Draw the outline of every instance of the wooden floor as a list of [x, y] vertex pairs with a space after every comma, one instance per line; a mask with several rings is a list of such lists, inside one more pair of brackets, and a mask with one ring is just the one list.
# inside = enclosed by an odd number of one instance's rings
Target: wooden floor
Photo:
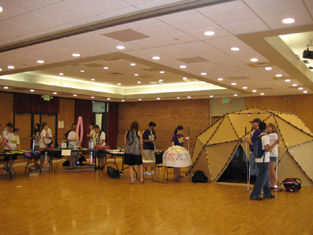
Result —
[[0, 198], [1, 202], [0, 217], [0, 234], [126, 234], [172, 234], [292, 234], [313, 234], [313, 188], [303, 188], [299, 193], [277, 193], [277, 199], [262, 201], [249, 201], [246, 187], [235, 185], [215, 184], [194, 184], [185, 179], [181, 182], [170, 182], [166, 184], [156, 183], [147, 178], [147, 183], [142, 185], [137, 180], [135, 185], [130, 185], [128, 174], [123, 175], [120, 180], [110, 178], [105, 174], [91, 170], [79, 171], [60, 171], [62, 167], [59, 162], [56, 167], [59, 171], [51, 173], [44, 172], [39, 176], [28, 177], [24, 175], [22, 166], [15, 168], [17, 174], [11, 182], [8, 178], [0, 178]]

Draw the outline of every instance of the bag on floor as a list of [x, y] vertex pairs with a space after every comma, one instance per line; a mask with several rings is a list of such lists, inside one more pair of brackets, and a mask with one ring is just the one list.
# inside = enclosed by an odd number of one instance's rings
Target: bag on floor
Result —
[[301, 179], [297, 178], [286, 178], [283, 182], [282, 180], [283, 185], [284, 185], [286, 193], [287, 192], [296, 192], [300, 190], [301, 188]]
[[113, 168], [109, 166], [107, 168], [107, 173], [111, 178], [115, 179], [120, 178], [120, 172], [116, 169]]
[[70, 166], [70, 164], [69, 160], [67, 160], [63, 162], [63, 166]]
[[208, 178], [204, 173], [203, 171], [197, 170], [192, 177], [192, 182], [195, 183], [206, 183], [208, 182]]

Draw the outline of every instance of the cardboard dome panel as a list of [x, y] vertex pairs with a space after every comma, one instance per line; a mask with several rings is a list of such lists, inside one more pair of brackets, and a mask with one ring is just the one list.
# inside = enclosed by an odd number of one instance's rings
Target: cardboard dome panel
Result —
[[241, 110], [237, 112], [233, 112], [235, 113], [242, 114], [255, 113], [253, 114], [264, 113], [268, 113], [268, 111], [259, 107], [253, 107], [249, 108], [245, 110]]
[[248, 132], [252, 131], [251, 130], [251, 126], [250, 121], [251, 121], [256, 118], [260, 118], [262, 120], [269, 118], [270, 114], [266, 113], [268, 114], [229, 114], [228, 116], [231, 122], [239, 137], [239, 138], [243, 138], [241, 137], [245, 136], [245, 130]]
[[277, 116], [289, 123], [305, 132], [312, 135], [312, 133], [309, 128], [305, 126], [305, 125], [300, 118], [299, 119], [296, 115], [292, 114], [282, 113], [278, 113]]
[[250, 160], [250, 156], [249, 152], [250, 154], [249, 145], [245, 142], [240, 144], [248, 160]]
[[313, 163], [313, 154], [312, 156], [313, 150], [313, 140], [310, 142], [306, 143], [290, 148], [289, 151], [290, 154], [296, 162], [300, 165], [302, 169], [309, 177], [309, 178], [313, 179], [313, 167], [312, 169]]
[[280, 163], [279, 161], [278, 170], [278, 176], [280, 180], [281, 181], [282, 181], [286, 178], [300, 178], [303, 186], [313, 186], [313, 184], [309, 177], [301, 170], [299, 166], [292, 158], [287, 151], [282, 157]]
[[195, 164], [193, 165], [192, 172], [193, 173], [198, 170], [203, 171], [206, 176], [210, 179], [211, 179], [210, 175], [209, 166], [208, 166], [209, 164], [207, 160], [206, 152], [204, 151], [202, 151], [196, 160]]
[[192, 157], [191, 161], [194, 162], [202, 150], [204, 145], [197, 139], [196, 140], [195, 146], [194, 148]]
[[235, 131], [228, 118], [226, 117], [225, 117], [218, 127], [216, 132], [215, 133], [214, 132], [212, 137], [207, 144], [207, 145], [211, 145], [221, 143], [233, 141], [238, 140], [238, 136], [236, 135]]
[[279, 130], [280, 133], [286, 146], [287, 147], [291, 147], [303, 143], [311, 141], [313, 138], [309, 135], [305, 133], [291, 125], [279, 118], [277, 118], [277, 123]]
[[210, 127], [200, 134], [199, 134], [197, 138], [204, 146], [212, 136], [214, 132], [215, 132], [217, 128], [220, 124], [222, 122], [223, 118], [222, 118], [216, 122], [210, 126]]
[[218, 180], [219, 177], [224, 171], [227, 167], [233, 156], [234, 152], [235, 149], [237, 145], [237, 141], [233, 141], [235, 142], [232, 142], [221, 144], [206, 147], [205, 150], [206, 152], [210, 170], [211, 180], [214, 181]]

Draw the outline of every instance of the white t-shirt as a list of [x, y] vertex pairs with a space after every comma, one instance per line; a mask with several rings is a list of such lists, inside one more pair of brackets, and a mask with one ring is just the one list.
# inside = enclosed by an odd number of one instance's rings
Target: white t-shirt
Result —
[[76, 140], [76, 133], [75, 131], [71, 131], [68, 136], [69, 142], [69, 148], [71, 144], [73, 146], [75, 147], [76, 145], [78, 148], [78, 143], [80, 142]]
[[[269, 162], [270, 160], [270, 152], [267, 152], [265, 151], [263, 157], [259, 158], [255, 158], [255, 162], [258, 163], [263, 163], [263, 159], [264, 157], [264, 162]], [[265, 150], [265, 147], [267, 145], [269, 145], [269, 136], [266, 134], [261, 133], [262, 137], [261, 136], [262, 144], [262, 149]]]
[[43, 138], [45, 138], [45, 142], [47, 145], [46, 131], [47, 130], [43, 129], [40, 134], [39, 143], [39, 148], [46, 148], [46, 146], [43, 141]]
[[[273, 145], [273, 144], [278, 137], [277, 133], [270, 133], [269, 136], [269, 144], [272, 145]], [[270, 151], [270, 156], [273, 157], [278, 157], [278, 145], [274, 145], [276, 146]]]
[[46, 132], [46, 144], [50, 144], [52, 141], [52, 136], [53, 138], [52, 133], [52, 132], [50, 128], [48, 128]]
[[[5, 138], [6, 139], [8, 140], [8, 138], [10, 134], [10, 133], [7, 128], [4, 128], [3, 132], [2, 133], [3, 142]], [[9, 150], [8, 146], [3, 143], [4, 148], [5, 150]]]
[[103, 140], [105, 141], [100, 145], [98, 146], [100, 147], [104, 147], [106, 145], [106, 141], [104, 140], [106, 140], [106, 136], [104, 131], [102, 131], [99, 139], [99, 134], [101, 133], [97, 133], [96, 137], [97, 141], [97, 144], [101, 142]]
[[8, 139], [8, 143], [10, 147], [11, 150], [17, 150], [17, 145], [21, 144], [20, 143], [20, 139], [18, 135], [14, 135], [14, 133], [10, 133], [12, 134], [9, 134]]

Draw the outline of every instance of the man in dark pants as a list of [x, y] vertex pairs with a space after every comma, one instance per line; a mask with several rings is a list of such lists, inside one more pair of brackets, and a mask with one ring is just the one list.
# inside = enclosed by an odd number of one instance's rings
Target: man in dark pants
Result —
[[[271, 146], [269, 143], [269, 139], [267, 134], [266, 133], [266, 123], [262, 122], [259, 124], [259, 128], [261, 132], [260, 137], [261, 137], [262, 145], [262, 149], [265, 150], [263, 156], [260, 158], [255, 158], [255, 163], [257, 167], [259, 172], [252, 192], [250, 195], [250, 200], [256, 200], [271, 199], [276, 197], [271, 193], [271, 192], [269, 184], [269, 168], [270, 156], [270, 152], [279, 141], [278, 138]], [[264, 196], [263, 198], [259, 196], [263, 188]]]

